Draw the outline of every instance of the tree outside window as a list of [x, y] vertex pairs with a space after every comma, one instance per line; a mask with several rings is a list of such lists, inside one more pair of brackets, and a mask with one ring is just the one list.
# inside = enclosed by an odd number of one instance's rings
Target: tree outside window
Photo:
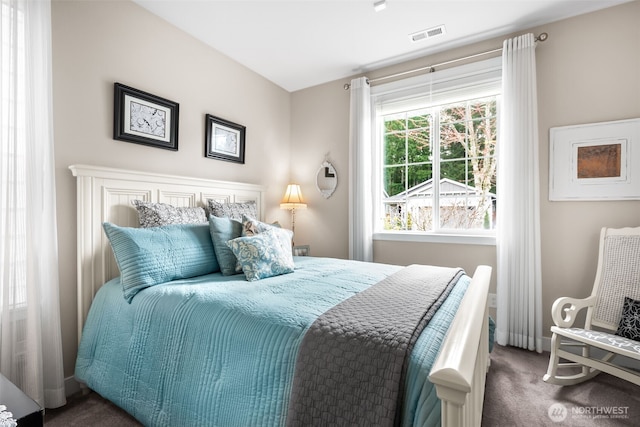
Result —
[[383, 144], [383, 200], [384, 208], [383, 229], [390, 230], [434, 231], [445, 229], [468, 230], [491, 229], [495, 228], [496, 186], [497, 96], [491, 96], [381, 116], [384, 129]]

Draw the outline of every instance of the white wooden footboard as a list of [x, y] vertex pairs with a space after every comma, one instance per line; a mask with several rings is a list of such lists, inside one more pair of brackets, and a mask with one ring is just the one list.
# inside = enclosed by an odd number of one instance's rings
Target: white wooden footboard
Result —
[[430, 381], [436, 386], [437, 394], [441, 401], [443, 427], [481, 426], [485, 383], [487, 370], [489, 365], [488, 296], [492, 268], [488, 266], [478, 266], [450, 328], [429, 376]]

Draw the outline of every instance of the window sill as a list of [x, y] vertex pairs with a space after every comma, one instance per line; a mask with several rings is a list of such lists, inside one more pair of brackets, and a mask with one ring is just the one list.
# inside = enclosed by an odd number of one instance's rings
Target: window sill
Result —
[[496, 239], [495, 235], [485, 234], [469, 235], [471, 234], [435, 233], [396, 232], [395, 232], [378, 232], [373, 234], [373, 240], [386, 241], [412, 242], [435, 243], [461, 244], [476, 245], [487, 245], [496, 246]]

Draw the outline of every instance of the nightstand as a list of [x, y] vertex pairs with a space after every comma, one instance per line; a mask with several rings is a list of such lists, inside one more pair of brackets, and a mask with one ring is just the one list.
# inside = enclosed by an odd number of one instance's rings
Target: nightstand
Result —
[[43, 414], [44, 410], [33, 400], [25, 394], [5, 377], [0, 374], [0, 404], [6, 406], [7, 410], [13, 414], [13, 418], [17, 421], [17, 427], [43, 427]]

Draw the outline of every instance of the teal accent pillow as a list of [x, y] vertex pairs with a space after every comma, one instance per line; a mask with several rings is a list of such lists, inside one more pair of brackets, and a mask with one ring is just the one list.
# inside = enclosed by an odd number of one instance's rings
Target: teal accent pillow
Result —
[[279, 230], [275, 227], [261, 233], [250, 236], [236, 238], [227, 242], [241, 266], [247, 280], [252, 281], [293, 272], [295, 267], [292, 256], [291, 247], [291, 240], [289, 237], [287, 245], [284, 236], [288, 237], [290, 235], [284, 230]]
[[219, 268], [207, 224], [178, 224], [148, 228], [137, 228], [121, 227], [105, 222], [103, 227], [109, 240], [120, 271], [124, 297], [129, 303], [138, 292], [145, 288], [173, 280], [193, 277], [216, 272]]
[[220, 266], [220, 269], [223, 275], [228, 276], [240, 273], [241, 269], [236, 269], [236, 257], [231, 249], [227, 245], [227, 241], [240, 237], [242, 233], [242, 224], [238, 221], [225, 217], [218, 217], [211, 215], [209, 217], [209, 226], [211, 238], [216, 257]]

